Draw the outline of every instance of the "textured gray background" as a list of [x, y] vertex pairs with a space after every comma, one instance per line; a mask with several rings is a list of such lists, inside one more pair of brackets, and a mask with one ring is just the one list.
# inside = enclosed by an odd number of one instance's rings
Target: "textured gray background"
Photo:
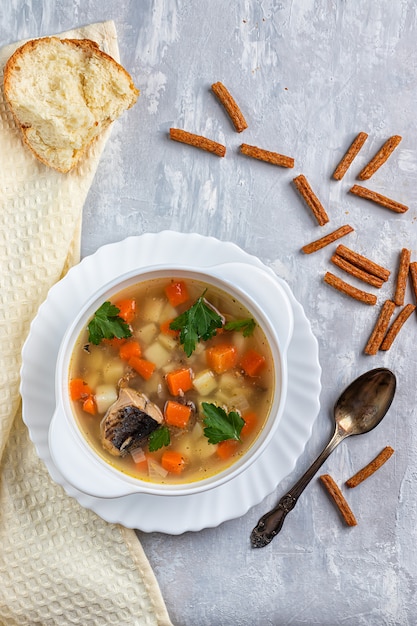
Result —
[[[398, 376], [398, 395], [386, 421], [372, 434], [343, 443], [323, 467], [340, 483], [389, 443], [396, 449], [395, 455], [374, 478], [347, 495], [360, 523], [354, 530], [344, 527], [315, 479], [275, 540], [266, 550], [251, 550], [248, 537], [259, 516], [277, 500], [273, 494], [240, 519], [224, 523], [219, 528], [176, 536], [138, 533], [154, 569], [173, 622], [179, 626], [408, 625], [417, 624], [416, 483], [415, 427], [416, 319], [412, 317], [389, 353], [367, 358], [362, 353], [377, 311], [340, 295], [322, 283], [322, 275], [329, 268], [330, 249], [305, 257], [299, 247], [348, 221], [356, 230], [344, 242], [395, 271], [400, 248], [409, 247], [417, 261], [416, 230], [416, 54], [417, 18], [414, 0], [296, 0], [292, 1], [156, 0], [152, 1], [78, 0], [5, 0], [0, 9], [0, 44], [58, 32], [95, 21], [115, 19], [122, 61], [142, 92], [137, 105], [115, 124], [85, 206], [82, 251], [86, 256], [103, 244], [134, 234], [170, 229], [211, 235], [236, 244], [257, 255], [287, 281], [306, 311], [319, 344], [322, 369], [322, 409], [304, 453], [293, 474], [281, 483], [278, 494], [284, 493], [318, 453], [330, 434], [330, 410], [340, 390], [364, 370], [379, 366], [391, 367]], [[362, 165], [393, 133], [404, 136], [398, 150], [371, 180], [368, 186], [411, 206], [407, 214], [397, 215], [347, 194]], [[227, 154], [224, 160], [169, 141], [166, 134], [170, 126], [180, 126], [227, 144]], [[292, 177], [304, 172], [329, 212], [330, 225], [319, 229], [291, 185]], [[250, 128], [238, 136], [209, 88], [218, 79], [227, 85], [243, 108]], [[242, 141], [295, 157], [295, 170], [284, 170], [242, 157], [237, 150]], [[354, 136], [361, 130], [369, 133], [369, 140], [342, 183], [330, 179], [334, 167]], [[393, 294], [392, 279], [378, 293], [380, 302]]]

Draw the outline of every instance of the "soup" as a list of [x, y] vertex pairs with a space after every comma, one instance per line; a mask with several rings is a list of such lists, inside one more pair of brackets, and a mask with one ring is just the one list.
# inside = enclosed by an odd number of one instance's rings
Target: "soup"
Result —
[[141, 480], [165, 484], [189, 483], [207, 478], [226, 469], [247, 451], [258, 437], [268, 417], [273, 400], [275, 375], [272, 356], [265, 334], [250, 312], [232, 296], [216, 287], [194, 279], [157, 278], [138, 283], [120, 292], [101, 305], [76, 342], [71, 359], [69, 375], [69, 394], [78, 425], [89, 445], [108, 463], [118, 470]]

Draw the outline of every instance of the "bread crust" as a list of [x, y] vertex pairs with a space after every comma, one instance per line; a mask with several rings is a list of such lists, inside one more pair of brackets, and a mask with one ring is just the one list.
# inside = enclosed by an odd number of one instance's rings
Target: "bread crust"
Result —
[[[95, 141], [96, 137], [89, 140], [79, 149], [74, 151], [70, 167], [60, 165], [51, 161], [35, 149], [28, 135], [32, 127], [24, 124], [17, 113], [11, 94], [13, 93], [15, 83], [19, 78], [19, 65], [27, 58], [35, 54], [40, 46], [44, 47], [62, 45], [65, 53], [65, 47], [81, 50], [86, 59], [93, 58], [110, 64], [116, 72], [120, 73], [129, 86], [130, 100], [124, 108], [129, 109], [134, 105], [140, 92], [135, 86], [129, 73], [109, 55], [101, 50], [96, 42], [88, 39], [61, 39], [57, 37], [44, 37], [27, 41], [15, 51], [5, 64], [3, 81], [5, 98], [14, 119], [21, 132], [25, 144], [39, 161], [56, 170], [65, 173], [73, 169], [90, 145]], [[113, 119], [101, 120], [100, 131], [102, 131], [112, 123]]]

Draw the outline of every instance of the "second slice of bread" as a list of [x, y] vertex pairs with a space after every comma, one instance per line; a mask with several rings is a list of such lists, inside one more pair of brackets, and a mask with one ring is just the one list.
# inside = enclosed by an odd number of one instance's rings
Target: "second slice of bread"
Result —
[[10, 108], [23, 134], [24, 141], [40, 161], [61, 172], [67, 172], [75, 166], [91, 142], [116, 119], [136, 102], [139, 93], [127, 71], [111, 57], [100, 50], [95, 42], [86, 39], [80, 40], [49, 37], [29, 41], [15, 51], [6, 64], [4, 71], [4, 93]]

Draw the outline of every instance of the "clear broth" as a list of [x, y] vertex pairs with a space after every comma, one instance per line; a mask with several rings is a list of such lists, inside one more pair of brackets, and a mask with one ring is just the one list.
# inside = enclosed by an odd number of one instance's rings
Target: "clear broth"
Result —
[[[188, 301], [173, 308], [164, 289], [176, 279], [159, 278], [138, 283], [114, 295], [110, 301], [115, 304], [126, 299], [135, 299], [137, 312], [130, 324], [133, 339], [138, 341], [141, 347], [141, 357], [157, 365], [148, 381], [132, 370], [131, 366], [119, 356], [119, 342], [103, 341], [97, 346], [89, 342], [87, 327], [80, 335], [74, 348], [70, 364], [69, 379], [80, 378], [89, 386], [95, 399], [115, 397], [118, 393], [120, 381], [129, 376], [129, 387], [144, 394], [164, 412], [165, 403], [169, 400], [192, 403], [195, 409], [187, 426], [183, 428], [169, 426], [171, 444], [154, 452], [148, 452], [146, 443], [141, 446], [147, 459], [136, 462], [130, 453], [124, 457], [113, 456], [104, 448], [100, 439], [100, 424], [107, 410], [100, 410], [94, 415], [85, 412], [80, 401], [71, 401], [79, 428], [90, 446], [108, 463], [120, 471], [141, 480], [165, 484], [183, 484], [201, 480], [223, 471], [248, 451], [261, 432], [269, 415], [273, 400], [275, 375], [272, 355], [266, 336], [257, 322], [252, 336], [245, 337], [241, 331], [224, 331], [207, 341], [201, 341], [191, 356], [187, 357], [176, 335], [166, 332], [166, 323], [184, 312], [205, 292], [205, 298], [228, 321], [253, 318], [252, 314], [235, 298], [214, 286], [192, 279], [179, 279], [185, 283], [189, 294]], [[248, 426], [242, 430], [241, 441], [231, 444], [232, 452], [224, 458], [224, 444], [210, 444], [204, 433], [204, 418], [201, 407], [202, 402], [213, 403], [224, 408], [226, 412], [237, 411], [243, 418], [247, 417]], [[238, 358], [235, 366], [218, 374], [207, 364], [207, 350], [225, 342], [236, 347]], [[171, 371], [184, 367], [192, 369], [193, 387], [178, 398], [170, 395], [165, 376]], [[239, 363], [248, 350], [253, 350], [265, 357], [265, 363], [257, 375], [247, 376]], [[168, 449], [180, 452], [184, 460], [184, 469], [178, 474], [160, 470], [163, 452]]]

